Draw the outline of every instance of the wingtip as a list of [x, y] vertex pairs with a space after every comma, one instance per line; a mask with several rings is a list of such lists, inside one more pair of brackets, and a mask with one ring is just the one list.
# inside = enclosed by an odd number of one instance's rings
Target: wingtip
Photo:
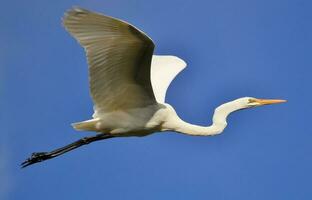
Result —
[[65, 19], [70, 16], [76, 16], [80, 14], [89, 13], [90, 11], [79, 6], [72, 6], [70, 9], [66, 10], [62, 19], [64, 20]]
[[73, 6], [72, 6], [71, 10], [75, 11], [73, 12], [81, 13], [90, 12], [90, 11], [86, 9], [79, 6], [75, 6], [77, 5]]
[[186, 69], [187, 64], [186, 61], [185, 61], [179, 57], [177, 56], [172, 56], [176, 61], [181, 63], [181, 69], [182, 71], [185, 67]]
[[62, 18], [61, 17], [61, 21], [62, 25], [66, 28], [65, 24], [67, 19], [71, 17], [73, 17], [83, 14], [89, 13], [90, 11], [79, 6], [72, 6], [72, 7], [66, 10]]

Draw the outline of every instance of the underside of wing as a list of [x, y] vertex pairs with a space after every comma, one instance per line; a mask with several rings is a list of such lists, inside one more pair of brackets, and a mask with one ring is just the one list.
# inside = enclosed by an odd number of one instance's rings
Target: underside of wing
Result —
[[166, 92], [170, 84], [175, 77], [186, 67], [186, 63], [181, 59], [175, 56], [166, 56], [154, 55], [152, 58], [151, 73], [151, 77], [152, 85], [154, 93], [156, 100], [160, 103], [164, 103], [165, 101]]
[[151, 85], [150, 74], [150, 68], [154, 45], [151, 39], [142, 32], [133, 26], [123, 21], [79, 8], [75, 8], [68, 11], [63, 18], [63, 23], [66, 29], [85, 49], [89, 67], [89, 76], [91, 96], [95, 104], [95, 108], [96, 112], [108, 112], [117, 110], [128, 109], [147, 106], [156, 102]]

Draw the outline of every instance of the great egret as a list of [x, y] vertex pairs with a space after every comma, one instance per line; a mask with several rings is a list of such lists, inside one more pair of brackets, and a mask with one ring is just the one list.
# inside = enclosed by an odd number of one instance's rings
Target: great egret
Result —
[[33, 153], [31, 157], [22, 163], [22, 167], [55, 157], [81, 146], [95, 141], [114, 137], [137, 136], [145, 136], [155, 132], [166, 131], [173, 131], [195, 136], [210, 136], [220, 134], [227, 125], [226, 119], [228, 115], [234, 111], [263, 105], [281, 103], [286, 100], [260, 99], [249, 97], [245, 97], [223, 104], [215, 109], [212, 125], [206, 127], [190, 124], [179, 118], [173, 107], [165, 102], [166, 91], [169, 85], [176, 75], [186, 67], [186, 63], [178, 57], [172, 56], [161, 56], [153, 55], [154, 43], [147, 35], [129, 23], [110, 17], [79, 8], [73, 8], [66, 13], [63, 19], [63, 23], [66, 29], [85, 49], [89, 66], [89, 75], [91, 95], [95, 105], [93, 119], [72, 124], [76, 130], [95, 131], [97, 135], [84, 138], [66, 146], [50, 152]]

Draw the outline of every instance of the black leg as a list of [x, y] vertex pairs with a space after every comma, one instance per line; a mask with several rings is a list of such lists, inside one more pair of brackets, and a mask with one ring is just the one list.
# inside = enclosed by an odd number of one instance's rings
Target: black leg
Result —
[[111, 138], [116, 136], [100, 134], [98, 135], [97, 135], [89, 137], [85, 137], [70, 144], [60, 148], [54, 150], [49, 152], [38, 152], [32, 153], [31, 157], [27, 159], [22, 163], [21, 162], [21, 167], [23, 168], [33, 164], [59, 156], [65, 153], [75, 149], [79, 147], [96, 141]]

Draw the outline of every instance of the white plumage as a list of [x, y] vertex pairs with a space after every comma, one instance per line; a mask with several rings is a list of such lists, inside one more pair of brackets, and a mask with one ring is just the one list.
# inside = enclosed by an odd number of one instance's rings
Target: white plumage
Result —
[[99, 140], [113, 137], [134, 136], [144, 136], [154, 132], [165, 131], [174, 131], [190, 135], [207, 136], [219, 134], [223, 131], [227, 124], [226, 119], [229, 114], [237, 110], [263, 105], [277, 103], [286, 102], [284, 100], [258, 99], [251, 97], [246, 97], [240, 98], [217, 107], [214, 113], [212, 125], [207, 127], [194, 125], [188, 123], [179, 118], [173, 107], [165, 102], [166, 92], [171, 82], [179, 72], [186, 68], [186, 63], [180, 58], [173, 56], [165, 56], [153, 55], [154, 45], [153, 41], [144, 33], [132, 25], [120, 20], [79, 8], [74, 8], [67, 12], [63, 20], [64, 25], [67, 30], [84, 48], [86, 52], [89, 68], [89, 74], [90, 90], [94, 105], [94, 110], [93, 119], [73, 124], [75, 129], [79, 130], [96, 131], [98, 135], [84, 138], [76, 142], [50, 152], [35, 153], [21, 165], [25, 167], [34, 163], [55, 157], [72, 150], [80, 146]]
[[249, 101], [255, 99], [250, 97], [242, 98], [223, 105], [217, 109], [213, 118], [213, 124], [209, 127], [202, 127], [186, 123], [178, 117], [175, 111], [170, 105], [165, 103], [166, 92], [171, 82], [179, 72], [186, 68], [186, 63], [181, 59], [175, 56], [165, 56], [153, 55], [154, 47], [153, 41], [144, 33], [132, 25], [120, 20], [79, 8], [75, 8], [67, 12], [63, 21], [65, 27], [74, 38], [85, 48], [87, 56], [89, 67], [90, 91], [95, 105], [94, 110], [93, 119], [73, 124], [74, 128], [78, 130], [86, 130], [118, 136], [127, 136], [131, 135], [142, 136], [158, 131], [171, 130], [192, 135], [214, 135], [222, 132], [226, 125], [226, 119], [227, 115], [236, 110], [249, 107]]
[[165, 99], [167, 90], [169, 86], [172, 81], [177, 75], [179, 73], [186, 67], [186, 63], [181, 59], [175, 56], [167, 56], [153, 55], [152, 59], [151, 70], [151, 79], [153, 91], [156, 99], [158, 103], [165, 103]]

